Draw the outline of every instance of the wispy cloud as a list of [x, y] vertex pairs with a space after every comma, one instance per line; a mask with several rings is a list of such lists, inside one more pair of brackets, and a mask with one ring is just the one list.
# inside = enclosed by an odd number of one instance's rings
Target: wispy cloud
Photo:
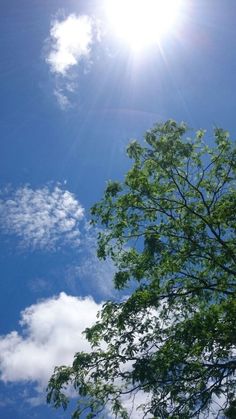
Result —
[[67, 96], [64, 94], [62, 89], [60, 88], [58, 89], [54, 89], [54, 95], [56, 98], [59, 105], [62, 110], [68, 109], [70, 106], [71, 105], [69, 100]]
[[22, 329], [21, 333], [14, 331], [0, 338], [0, 377], [3, 382], [35, 382], [39, 390], [45, 386], [56, 365], [67, 365], [71, 364], [75, 353], [79, 351], [90, 351], [90, 347], [82, 333], [83, 330], [94, 323], [96, 319], [96, 313], [102, 307], [88, 297], [82, 299], [62, 293], [57, 297], [42, 301], [25, 309], [21, 314], [21, 318], [20, 325]]
[[[97, 247], [96, 242], [97, 230], [89, 227], [83, 207], [72, 193], [65, 189], [59, 184], [34, 189], [26, 185], [15, 190], [7, 189], [0, 192], [0, 231], [7, 236], [12, 236], [17, 239], [16, 246], [25, 251], [33, 251], [37, 250], [51, 252], [72, 248], [74, 252], [70, 252], [68, 257], [69, 262], [60, 267], [60, 271], [54, 270], [53, 277], [57, 276], [56, 285], [59, 276], [63, 282], [63, 286], [70, 292], [86, 295], [95, 295], [102, 299], [106, 297], [110, 297], [115, 295], [113, 287], [113, 278], [115, 271], [115, 266], [111, 260], [101, 261], [97, 258]], [[51, 273], [49, 285], [47, 279], [49, 275], [46, 271], [44, 276], [30, 281], [29, 286], [33, 292], [49, 287], [57, 293], [58, 288], [53, 288]]]
[[17, 235], [20, 240], [21, 246], [33, 249], [44, 249], [53, 250], [59, 247], [63, 244], [67, 244], [77, 246], [80, 241], [79, 223], [84, 216], [84, 210], [73, 194], [57, 185], [52, 188], [47, 186], [35, 190], [28, 186], [22, 187], [11, 193], [5, 194], [3, 192], [0, 200], [0, 227], [4, 233]]
[[90, 17], [86, 15], [78, 15], [72, 14], [62, 21], [56, 20], [54, 21], [50, 32], [50, 45], [51, 47], [48, 55], [46, 59], [50, 66], [52, 72], [65, 76], [67, 72], [71, 67], [76, 65], [83, 59], [89, 57], [91, 44], [93, 39], [92, 21]]
[[76, 259], [76, 263], [73, 263], [67, 268], [65, 276], [66, 283], [73, 292], [82, 292], [85, 294], [95, 295], [100, 298], [106, 298], [117, 295], [115, 289], [114, 291], [113, 279], [116, 269], [112, 260], [108, 258], [104, 261], [99, 260], [97, 256], [97, 229], [89, 228], [86, 222], [84, 230], [83, 238], [81, 238], [81, 245], [79, 249], [79, 258]]

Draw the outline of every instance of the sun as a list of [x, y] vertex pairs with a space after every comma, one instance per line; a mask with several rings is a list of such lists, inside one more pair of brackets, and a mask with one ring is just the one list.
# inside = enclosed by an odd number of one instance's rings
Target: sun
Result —
[[105, 7], [108, 20], [114, 34], [127, 43], [133, 50], [138, 51], [151, 44], [158, 43], [166, 32], [172, 30], [177, 20], [180, 9], [180, 0], [106, 0], [106, 4]]

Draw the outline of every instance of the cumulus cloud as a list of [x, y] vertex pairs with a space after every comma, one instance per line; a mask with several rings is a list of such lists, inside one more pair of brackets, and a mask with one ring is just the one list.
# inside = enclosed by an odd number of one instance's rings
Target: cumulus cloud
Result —
[[[74, 354], [79, 351], [89, 352], [92, 349], [82, 333], [85, 328], [90, 326], [97, 320], [96, 315], [103, 305], [96, 303], [91, 297], [81, 298], [67, 295], [64, 291], [58, 296], [44, 300], [25, 309], [21, 314], [20, 327], [21, 325], [21, 332], [14, 331], [4, 336], [0, 337], [0, 379], [6, 383], [34, 383], [38, 396], [28, 398], [29, 403], [33, 405], [44, 403], [44, 398], [41, 398], [41, 394], [45, 391], [46, 386], [55, 366], [60, 365], [69, 365], [73, 362]], [[126, 396], [124, 399], [124, 404], [130, 413], [130, 417], [134, 419], [142, 417], [136, 409], [139, 404], [146, 401], [147, 397], [140, 391], [135, 398]], [[107, 410], [108, 417], [110, 417], [109, 407]]]
[[82, 333], [85, 328], [93, 324], [96, 320], [96, 313], [102, 307], [89, 297], [82, 299], [62, 293], [57, 297], [52, 298], [40, 302], [25, 309], [21, 314], [21, 318], [20, 325], [22, 329], [21, 333], [14, 331], [0, 338], [0, 376], [2, 381], [7, 382], [34, 382], [38, 385], [38, 389], [42, 389], [46, 385], [56, 365], [67, 365], [71, 364], [75, 353], [79, 351], [90, 351], [90, 347]]
[[0, 202], [0, 226], [3, 231], [8, 234], [14, 234], [19, 237], [21, 245], [33, 249], [47, 249], [52, 250], [65, 243], [76, 246], [80, 243], [80, 233], [78, 227], [80, 221], [84, 215], [84, 210], [73, 194], [57, 185], [52, 189], [47, 186], [40, 189], [33, 189], [28, 186], [22, 187], [12, 193], [7, 195], [3, 193]]
[[[62, 292], [59, 296], [44, 300], [25, 309], [21, 314], [20, 327], [21, 325], [21, 333], [14, 331], [4, 336], [0, 336], [0, 379], [5, 383], [34, 383], [37, 393], [37, 397], [29, 397], [26, 390], [26, 397], [29, 403], [35, 406], [45, 402], [45, 388], [52, 373], [56, 365], [71, 365], [75, 353], [79, 351], [89, 352], [91, 349], [89, 344], [82, 333], [85, 328], [91, 326], [96, 320], [96, 314], [101, 309], [101, 305], [97, 304], [91, 297], [81, 298], [70, 296]], [[138, 409], [138, 406], [150, 402], [150, 394], [139, 391], [134, 394], [123, 396], [123, 402], [129, 413], [130, 419], [137, 419], [143, 417], [142, 409]], [[221, 397], [214, 400], [209, 418], [215, 418], [219, 410], [219, 406], [223, 406], [225, 402], [225, 398]], [[106, 412], [108, 417], [113, 418], [108, 405]], [[132, 368], [132, 364], [130, 361], [126, 367]]]
[[86, 15], [79, 15], [71, 14], [65, 19], [60, 21], [56, 20], [53, 23], [50, 33], [50, 40], [51, 48], [46, 60], [49, 64], [52, 72], [57, 73], [64, 76], [69, 69], [79, 63], [81, 59], [89, 57], [91, 44], [93, 38], [92, 21], [90, 17]]

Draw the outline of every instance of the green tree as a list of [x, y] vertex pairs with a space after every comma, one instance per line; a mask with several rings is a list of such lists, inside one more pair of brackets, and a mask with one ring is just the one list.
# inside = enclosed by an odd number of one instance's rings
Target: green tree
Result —
[[209, 409], [218, 407], [218, 416], [224, 409], [229, 418], [235, 413], [236, 325], [235, 279], [236, 271], [236, 149], [227, 132], [221, 129], [214, 129], [214, 144], [211, 148], [204, 142], [205, 132], [200, 130], [189, 139], [186, 125], [170, 120], [163, 124], [159, 124], [145, 134], [145, 145], [133, 140], [127, 148], [128, 155], [133, 161], [133, 165], [126, 175], [123, 183], [109, 182], [102, 200], [92, 208], [92, 222], [103, 227], [98, 239], [98, 256], [103, 259], [111, 256], [117, 268], [114, 280], [115, 287], [122, 290], [128, 287], [129, 297], [118, 302], [110, 301], [105, 303], [94, 326], [85, 331], [86, 337], [92, 346], [92, 353], [76, 353], [73, 366], [56, 368], [48, 387], [48, 401], [56, 407], [62, 406], [66, 408], [69, 400], [64, 393], [65, 386], [72, 384], [78, 392], [78, 404], [73, 417], [102, 417], [103, 410], [108, 404], [112, 417], [129, 418], [123, 402], [125, 397], [144, 393], [144, 402], [139, 408], [145, 418], [197, 418], [204, 413], [209, 418]]

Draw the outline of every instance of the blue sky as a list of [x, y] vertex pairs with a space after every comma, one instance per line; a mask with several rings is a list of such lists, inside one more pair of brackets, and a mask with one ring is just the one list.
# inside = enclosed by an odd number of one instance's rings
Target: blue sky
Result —
[[[171, 118], [188, 123], [192, 129], [207, 128], [209, 143], [212, 137], [212, 129], [215, 125], [228, 129], [235, 137], [236, 75], [236, 4], [234, 0], [181, 0], [181, 7], [175, 22], [157, 41], [134, 51], [126, 41], [116, 33], [106, 17], [104, 0], [52, 0], [48, 1], [32, 0], [2, 0], [0, 16], [0, 88], [1, 92], [0, 113], [0, 246], [1, 273], [0, 292], [0, 419], [53, 418], [69, 417], [68, 413], [56, 412], [45, 405], [45, 386], [55, 364], [70, 363], [76, 350], [90, 350], [80, 334], [85, 327], [93, 322], [102, 301], [108, 298], [120, 298], [112, 287], [113, 264], [109, 260], [103, 263], [96, 260], [95, 231], [89, 228], [89, 208], [101, 197], [106, 181], [110, 179], [121, 179], [129, 165], [125, 150], [130, 138], [142, 138], [142, 134], [156, 122]], [[125, 18], [123, 9], [118, 26], [121, 30]]]

